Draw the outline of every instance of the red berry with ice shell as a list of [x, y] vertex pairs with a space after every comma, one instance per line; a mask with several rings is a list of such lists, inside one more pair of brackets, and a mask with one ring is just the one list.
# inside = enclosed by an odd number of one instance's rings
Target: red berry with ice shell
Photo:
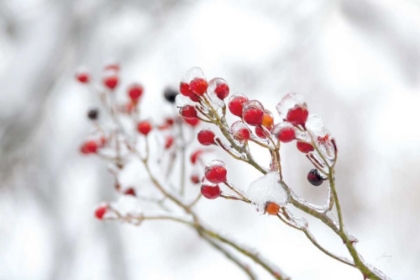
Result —
[[225, 165], [222, 161], [218, 160], [214, 160], [205, 166], [205, 178], [210, 182], [216, 184], [222, 183], [227, 181], [227, 171]]
[[209, 129], [203, 129], [205, 130], [201, 130], [197, 135], [197, 138], [200, 144], [207, 146], [215, 144], [215, 136], [214, 132]]
[[242, 118], [243, 106], [244, 103], [248, 102], [248, 98], [246, 96], [237, 93], [231, 96], [228, 105], [229, 111], [234, 115]]
[[243, 112], [242, 114], [244, 121], [248, 124], [252, 126], [257, 126], [261, 125], [264, 117], [264, 109], [262, 105], [259, 101], [255, 100], [251, 100], [244, 104], [243, 105]]
[[205, 198], [210, 199], [214, 199], [218, 198], [221, 194], [221, 190], [219, 186], [217, 185], [202, 184], [201, 189], [201, 193]]

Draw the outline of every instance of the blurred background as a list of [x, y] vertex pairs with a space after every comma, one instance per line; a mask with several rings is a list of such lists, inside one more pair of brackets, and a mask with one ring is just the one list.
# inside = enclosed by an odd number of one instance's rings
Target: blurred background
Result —
[[[420, 272], [420, 227], [417, 216], [420, 210], [420, 132], [417, 115], [420, 102], [420, 1], [410, 0], [390, 1], [362, 0], [242, 1], [166, 1], [94, 0], [89, 1], [16, 0], [0, 2], [0, 279], [10, 280], [45, 279], [246, 279], [242, 272], [198, 238], [197, 234], [180, 225], [169, 223], [146, 223], [138, 227], [111, 222], [103, 223], [93, 219], [93, 207], [100, 201], [116, 199], [112, 178], [107, 172], [105, 164], [93, 157], [86, 158], [79, 155], [79, 147], [90, 127], [85, 112], [99, 101], [73, 78], [78, 65], [86, 65], [97, 78], [104, 64], [111, 59], [120, 63], [123, 87], [136, 80], [146, 87], [144, 102], [145, 115], [152, 116], [163, 104], [162, 91], [168, 85], [177, 86], [184, 72], [193, 66], [200, 66], [208, 78], [219, 76], [227, 79], [233, 92], [241, 92], [260, 100], [272, 110], [284, 94], [293, 91], [305, 95], [310, 111], [322, 115], [325, 124], [337, 139], [339, 154], [337, 182], [348, 230], [360, 240], [357, 247], [368, 262], [376, 266], [393, 279], [416, 279]], [[203, 200], [198, 207], [204, 220], [238, 240], [255, 248], [295, 279], [363, 279], [358, 271], [332, 260], [314, 247], [304, 235], [267, 216], [261, 216], [252, 207], [232, 202]], [[297, 192], [313, 202], [322, 202], [326, 188], [313, 188], [304, 178], [311, 166], [291, 145], [283, 150], [285, 177]], [[238, 185], [246, 185], [260, 176], [257, 172], [243, 165], [227, 160], [232, 180]], [[342, 244], [320, 224], [312, 223], [311, 227], [319, 240], [332, 250], [345, 255]], [[271, 278], [258, 269], [264, 279]]]

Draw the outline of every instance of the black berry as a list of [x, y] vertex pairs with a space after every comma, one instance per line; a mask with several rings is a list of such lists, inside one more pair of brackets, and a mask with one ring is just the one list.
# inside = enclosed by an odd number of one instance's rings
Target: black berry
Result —
[[97, 120], [99, 115], [99, 111], [96, 109], [91, 109], [89, 110], [87, 115], [90, 120]]
[[175, 103], [176, 96], [178, 95], [178, 91], [172, 88], [169, 88], [169, 87], [164, 90], [164, 96], [165, 100], [166, 100], [171, 103]]
[[315, 186], [320, 186], [323, 182], [325, 180], [322, 175], [321, 175], [317, 169], [313, 169], [308, 173], [307, 178], [310, 183]]

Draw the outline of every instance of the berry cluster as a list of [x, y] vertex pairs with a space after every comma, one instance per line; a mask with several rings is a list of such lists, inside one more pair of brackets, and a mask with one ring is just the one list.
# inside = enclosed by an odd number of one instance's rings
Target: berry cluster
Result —
[[[177, 103], [180, 114], [184, 119], [199, 119], [207, 123], [212, 123], [219, 127], [225, 139], [220, 139], [212, 129], [204, 129], [198, 132], [197, 137], [199, 143], [205, 146], [218, 145], [235, 158], [250, 157], [249, 143], [253, 142], [268, 149], [272, 155], [272, 163], [269, 170], [278, 170], [280, 166], [279, 158], [273, 152], [280, 149], [280, 143], [289, 143], [296, 140], [297, 150], [305, 154], [310, 161], [314, 164], [315, 168], [308, 173], [308, 181], [315, 186], [319, 186], [327, 177], [327, 165], [335, 163], [337, 152], [334, 140], [328, 131], [323, 126], [318, 116], [309, 114], [307, 107], [302, 96], [294, 93], [286, 94], [276, 107], [280, 117], [280, 122], [275, 123], [273, 114], [259, 101], [250, 99], [245, 95], [236, 93], [231, 96], [226, 104], [225, 100], [230, 92], [230, 87], [224, 79], [216, 78], [207, 81], [201, 69], [196, 67], [189, 70], [180, 83], [180, 91], [182, 95], [177, 97]], [[219, 185], [226, 182], [226, 168], [223, 162], [215, 161], [207, 165], [205, 169], [205, 177], [201, 189], [204, 197], [213, 199], [223, 195]], [[277, 215], [278, 211], [273, 201], [266, 201], [265, 213]], [[238, 120], [229, 125], [226, 120], [226, 107]], [[243, 200], [248, 199], [241, 193], [237, 198]], [[240, 193], [235, 188], [234, 193]]]

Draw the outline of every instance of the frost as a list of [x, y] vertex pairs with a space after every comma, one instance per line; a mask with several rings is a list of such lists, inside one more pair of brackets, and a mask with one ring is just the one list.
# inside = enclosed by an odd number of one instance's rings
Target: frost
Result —
[[283, 97], [281, 101], [277, 104], [276, 108], [281, 119], [282, 120], [286, 119], [287, 114], [289, 110], [297, 105], [299, 105], [306, 108], [306, 104], [303, 96], [299, 94], [295, 93], [289, 93]]
[[285, 206], [287, 202], [288, 198], [286, 193], [279, 181], [279, 174], [276, 172], [270, 172], [255, 181], [250, 184], [246, 192], [247, 196], [256, 206], [258, 211], [264, 211], [267, 202], [273, 202], [281, 206]]

